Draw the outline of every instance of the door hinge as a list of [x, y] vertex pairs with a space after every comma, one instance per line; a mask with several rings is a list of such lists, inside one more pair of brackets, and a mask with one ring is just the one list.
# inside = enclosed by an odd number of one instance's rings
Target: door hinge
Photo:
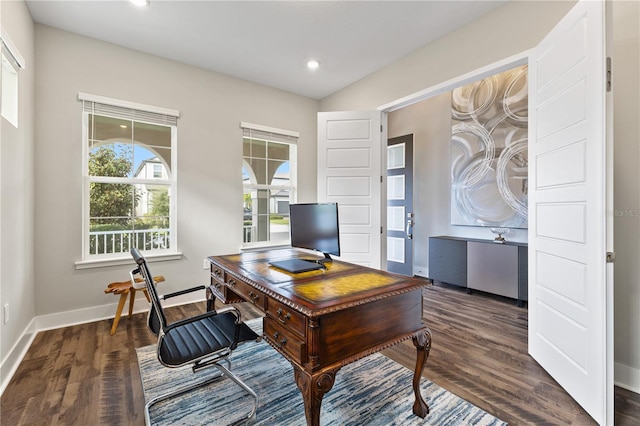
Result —
[[606, 92], [610, 92], [612, 88], [612, 83], [611, 62], [611, 57], [607, 57], [606, 60]]
[[382, 134], [383, 130], [383, 126], [381, 123], [380, 127], [380, 131]]
[[615, 263], [615, 252], [607, 252], [606, 255], [606, 263]]
[[383, 234], [383, 228], [381, 225], [380, 230], [380, 234]]
[[380, 175], [380, 183], [383, 183], [383, 177], [384, 176]]

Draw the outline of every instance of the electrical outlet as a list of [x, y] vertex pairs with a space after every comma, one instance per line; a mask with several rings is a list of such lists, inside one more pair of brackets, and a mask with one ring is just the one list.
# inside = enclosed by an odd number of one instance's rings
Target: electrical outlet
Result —
[[203, 261], [203, 269], [207, 270], [208, 269], [210, 268], [210, 263], [207, 258], [204, 258]]
[[7, 324], [9, 321], [9, 303], [7, 303], [4, 305], [3, 314], [3, 318], [4, 324]]

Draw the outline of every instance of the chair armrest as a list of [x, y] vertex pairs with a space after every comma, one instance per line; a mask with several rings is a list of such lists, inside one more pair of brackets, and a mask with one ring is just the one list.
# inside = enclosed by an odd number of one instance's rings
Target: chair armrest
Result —
[[219, 314], [230, 312], [236, 316], [236, 330], [241, 323], [240, 320], [240, 312], [236, 307], [230, 306], [232, 307], [226, 307], [222, 309], [215, 311], [208, 311], [204, 313], [191, 317], [178, 320], [170, 324], [166, 327], [165, 332], [172, 328], [184, 325], [192, 322], [196, 322], [204, 318], [220, 315]]
[[195, 291], [204, 290], [206, 286], [202, 285], [195, 287], [191, 288], [182, 290], [175, 292], [163, 295], [160, 296], [160, 299], [164, 300], [181, 295], [190, 293]]
[[132, 286], [134, 289], [138, 290], [146, 288], [146, 283], [142, 279], [138, 277], [133, 276], [140, 273], [140, 268], [135, 268], [129, 272], [129, 274]]

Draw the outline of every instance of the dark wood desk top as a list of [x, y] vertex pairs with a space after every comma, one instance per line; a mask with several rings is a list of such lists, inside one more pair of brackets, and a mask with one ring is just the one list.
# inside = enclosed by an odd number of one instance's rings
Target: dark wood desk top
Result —
[[419, 383], [431, 344], [431, 334], [422, 319], [422, 288], [429, 284], [426, 280], [416, 279], [335, 260], [325, 265], [326, 269], [293, 274], [269, 265], [270, 262], [295, 258], [321, 260], [318, 256], [305, 251], [293, 249], [278, 249], [208, 257], [211, 267], [210, 306], [214, 306], [216, 297], [223, 303], [250, 302], [265, 313], [263, 320], [263, 336], [268, 343], [292, 363], [296, 383], [303, 396], [307, 424], [313, 426], [320, 425], [320, 409], [323, 396], [333, 385], [336, 373], [342, 366], [412, 337], [417, 353], [413, 387], [416, 399], [412, 411], [423, 419], [430, 410], [420, 393]]
[[297, 249], [278, 249], [276, 250], [255, 251], [236, 254], [210, 257], [211, 264], [219, 266], [236, 280], [249, 283], [255, 288], [308, 316], [313, 317], [415, 290], [429, 285], [426, 280], [412, 278], [336, 260], [326, 264], [327, 270], [317, 270], [295, 274], [270, 266], [268, 262], [293, 258], [312, 259], [321, 259], [323, 258]]

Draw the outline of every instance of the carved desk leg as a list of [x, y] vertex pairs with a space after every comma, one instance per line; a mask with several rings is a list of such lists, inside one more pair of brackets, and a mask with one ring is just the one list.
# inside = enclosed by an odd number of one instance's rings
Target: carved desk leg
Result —
[[431, 347], [431, 333], [429, 329], [425, 329], [413, 336], [413, 341], [414, 345], [417, 349], [417, 358], [413, 381], [413, 388], [415, 396], [415, 402], [413, 406], [413, 413], [423, 419], [429, 412], [429, 407], [421, 395], [419, 386], [422, 375], [423, 368], [426, 363]]
[[336, 374], [339, 368], [327, 370], [315, 375], [311, 375], [301, 369], [292, 363], [296, 383], [303, 396], [307, 426], [320, 426], [320, 417], [321, 405], [324, 394], [330, 391], [333, 386]]

